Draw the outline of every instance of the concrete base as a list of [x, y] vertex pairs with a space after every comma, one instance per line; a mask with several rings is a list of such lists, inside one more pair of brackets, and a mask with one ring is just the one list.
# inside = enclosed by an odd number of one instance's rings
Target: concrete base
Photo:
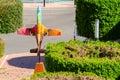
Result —
[[42, 62], [37, 62], [35, 66], [34, 73], [41, 72], [45, 72], [45, 70], [44, 63]]

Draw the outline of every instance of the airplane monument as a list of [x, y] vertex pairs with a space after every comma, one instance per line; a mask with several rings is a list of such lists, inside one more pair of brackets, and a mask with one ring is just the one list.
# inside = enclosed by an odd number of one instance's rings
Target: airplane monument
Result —
[[35, 26], [31, 28], [21, 28], [17, 30], [17, 34], [22, 35], [31, 36], [35, 36], [37, 45], [37, 50], [36, 48], [37, 52], [37, 56], [39, 57], [38, 63], [37, 61], [35, 68], [34, 73], [39, 72], [44, 72], [45, 70], [43, 62], [40, 61], [40, 53], [43, 52], [43, 49], [41, 49], [42, 39], [43, 41], [44, 36], [61, 36], [62, 33], [61, 30], [57, 29], [49, 28], [45, 27], [42, 23], [42, 11], [41, 7], [38, 6], [37, 9], [37, 24], [35, 24]]

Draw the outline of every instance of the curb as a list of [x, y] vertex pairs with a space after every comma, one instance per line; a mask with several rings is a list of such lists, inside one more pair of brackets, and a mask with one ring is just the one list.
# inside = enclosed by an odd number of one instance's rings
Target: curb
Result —
[[6, 55], [2, 61], [0, 65], [0, 68], [2, 68], [3, 64], [4, 64], [8, 57], [8, 55]]
[[74, 5], [75, 7], [74, 2], [66, 2], [62, 3], [47, 3], [46, 2], [45, 7], [44, 6], [44, 4], [42, 3], [23, 3], [23, 6], [26, 8], [35, 8], [39, 6], [43, 7], [41, 8], [54, 8], [57, 7], [55, 8], [66, 7], [74, 7]]

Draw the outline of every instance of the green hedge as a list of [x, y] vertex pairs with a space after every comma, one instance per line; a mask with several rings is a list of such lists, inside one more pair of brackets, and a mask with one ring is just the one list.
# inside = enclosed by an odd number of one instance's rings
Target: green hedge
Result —
[[94, 38], [94, 33], [95, 25], [94, 27], [95, 21], [95, 19], [99, 19], [100, 23], [100, 39], [103, 40], [112, 40], [119, 39], [120, 37], [120, 30], [119, 32], [120, 28], [120, 17], [119, 19], [120, 13], [120, 0], [78, 0], [76, 4], [76, 21], [78, 32], [79, 35], [84, 36], [90, 38]]
[[[99, 76], [106, 78], [115, 78], [115, 79], [119, 78], [120, 74], [120, 48], [119, 50], [120, 46], [119, 43], [105, 42], [101, 42], [97, 41], [97, 42], [92, 41], [84, 42], [86, 43], [79, 41], [72, 41], [68, 42], [60, 42], [56, 44], [48, 44], [47, 47], [46, 56], [45, 54], [46, 67], [47, 71], [53, 72], [60, 71], [68, 71], [77, 73], [80, 72], [90, 72], [94, 73]], [[102, 47], [109, 47], [106, 49], [102, 49], [100, 53], [102, 52], [102, 51], [104, 52], [108, 50], [109, 52], [104, 54], [108, 56], [102, 57], [101, 57], [97, 55], [97, 57], [95, 56], [81, 56], [82, 53], [83, 55], [87, 54], [91, 55], [91, 53], [94, 54], [100, 54], [97, 52], [95, 52], [99, 49], [100, 45]], [[71, 47], [70, 50], [66, 49], [66, 45], [67, 46], [69, 45], [70, 45], [76, 48], [73, 49]], [[110, 59], [109, 56], [111, 56], [109, 53], [117, 55], [118, 56], [113, 56]], [[97, 50], [95, 51], [94, 50], [92, 45], [95, 45]], [[79, 52], [75, 52], [77, 51], [75, 49], [81, 50]], [[116, 49], [119, 52], [115, 52]], [[82, 46], [86, 46], [86, 48], [84, 47]], [[73, 55], [71, 58], [71, 54]], [[113, 53], [110, 52], [113, 51]], [[78, 54], [80, 55], [75, 55]], [[71, 49], [71, 53], [70, 51]], [[89, 51], [90, 50], [92, 51]]]
[[74, 0], [74, 1], [75, 6], [78, 0]]
[[[49, 80], [47, 79], [52, 80], [57, 80], [55, 79], [60, 80], [82, 80], [80, 79], [85, 80], [87, 79], [92, 80], [103, 80], [104, 78], [99, 77], [96, 75], [92, 73], [86, 72], [88, 73], [79, 73], [77, 74], [69, 72], [58, 72], [54, 73], [48, 72], [44, 72], [42, 73], [36, 73], [31, 76], [30, 80], [40, 80], [38, 79], [43, 80]], [[24, 78], [23, 78], [22, 80], [28, 80]]]
[[22, 0], [0, 0], [0, 33], [8, 33], [15, 32], [18, 28], [22, 27], [23, 22], [22, 24], [23, 17], [22, 14], [23, 16], [23, 5], [21, 1]]
[[0, 59], [4, 54], [5, 44], [3, 40], [0, 38]]

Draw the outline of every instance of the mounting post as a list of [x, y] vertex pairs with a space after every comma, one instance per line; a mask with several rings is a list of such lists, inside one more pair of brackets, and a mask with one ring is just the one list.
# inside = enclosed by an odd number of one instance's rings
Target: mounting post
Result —
[[95, 19], [95, 40], [99, 40], [99, 19]]
[[45, 0], [43, 0], [43, 7], [45, 7]]

